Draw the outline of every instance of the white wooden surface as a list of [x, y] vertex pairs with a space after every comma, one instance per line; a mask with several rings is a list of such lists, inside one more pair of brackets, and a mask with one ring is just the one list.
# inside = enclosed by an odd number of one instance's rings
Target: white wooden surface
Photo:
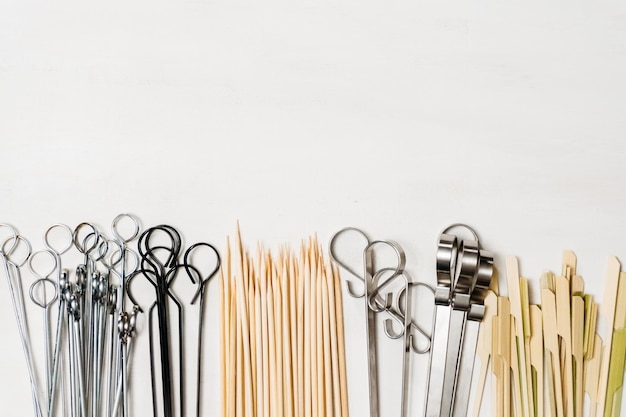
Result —
[[[626, 145], [626, 6], [618, 2], [490, 1], [459, 2], [322, 0], [218, 0], [102, 2], [39, 1], [0, 2], [0, 221], [13, 224], [39, 248], [42, 231], [51, 223], [91, 220], [106, 228], [116, 214], [127, 211], [139, 215], [146, 226], [164, 222], [180, 227], [187, 241], [208, 240], [222, 246], [239, 219], [250, 249], [259, 238], [271, 246], [286, 242], [296, 245], [300, 238], [316, 232], [324, 243], [341, 226], [357, 225], [376, 237], [394, 239], [406, 247], [409, 269], [415, 279], [434, 283], [434, 246], [439, 231], [451, 222], [464, 221], [478, 229], [484, 246], [495, 251], [502, 271], [504, 255], [519, 255], [522, 275], [537, 280], [543, 269], [559, 270], [561, 250], [574, 249], [589, 291], [601, 297], [607, 255], [616, 255], [626, 263], [626, 178], [623, 167]], [[0, 358], [0, 402], [6, 415], [29, 415], [32, 411], [25, 368], [4, 280], [0, 285], [2, 354]], [[365, 356], [360, 303], [347, 299], [346, 308], [352, 416], [366, 416]], [[219, 416], [217, 327], [208, 332], [206, 391], [206, 416]], [[383, 417], [398, 415], [399, 369], [393, 359], [387, 359], [381, 373]], [[144, 415], [150, 411], [147, 363], [137, 363], [132, 415]], [[423, 391], [417, 381], [412, 415], [420, 415]], [[397, 346], [385, 340], [381, 353], [386, 359], [396, 355]], [[216, 324], [217, 304], [211, 298], [210, 323]], [[424, 360], [416, 365], [415, 375], [424, 375]]]

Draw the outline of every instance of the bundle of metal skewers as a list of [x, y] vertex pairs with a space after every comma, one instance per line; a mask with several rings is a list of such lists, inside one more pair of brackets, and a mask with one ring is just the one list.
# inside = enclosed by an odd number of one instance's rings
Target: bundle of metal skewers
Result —
[[[141, 233], [139, 219], [127, 213], [114, 218], [111, 229], [113, 238], [107, 238], [99, 228], [90, 223], [82, 223], [73, 229], [57, 223], [46, 230], [43, 241], [45, 249], [33, 251], [31, 243], [12, 226], [5, 224], [0, 225], [4, 238], [0, 247], [0, 255], [28, 371], [35, 417], [68, 416], [72, 417], [129, 416], [130, 365], [139, 314], [145, 311], [148, 321], [153, 401], [153, 415], [171, 416], [184, 415], [184, 335], [183, 306], [169, 286], [182, 271], [196, 288], [191, 304], [199, 304], [198, 355], [191, 360], [197, 365], [196, 394], [196, 415], [200, 415], [203, 318], [206, 283], [218, 272], [220, 261], [218, 251], [209, 243], [197, 243], [188, 247], [181, 261], [182, 240], [179, 232], [171, 226], [163, 225], [150, 228]], [[27, 306], [26, 294], [43, 312], [43, 361], [39, 359], [30, 333], [32, 309]], [[155, 292], [153, 303], [143, 306], [133, 297], [132, 287], [142, 277]], [[203, 271], [191, 259], [201, 257], [211, 265]], [[83, 260], [72, 270], [67, 260], [78, 254]], [[173, 360], [172, 346], [180, 360]], [[35, 278], [30, 281], [26, 270]], [[170, 321], [176, 324], [170, 332]]]
[[[352, 297], [364, 299], [367, 347], [370, 417], [380, 416], [377, 366], [377, 322], [375, 315], [382, 312], [386, 315], [384, 331], [390, 339], [402, 339], [402, 385], [400, 415], [406, 417], [412, 414], [409, 409], [409, 400], [414, 396], [410, 387], [411, 353], [430, 353], [430, 362], [425, 409], [425, 417], [464, 417], [468, 406], [475, 353], [480, 322], [484, 314], [484, 298], [493, 274], [493, 255], [479, 247], [477, 234], [470, 227], [460, 224], [455, 224], [445, 229], [440, 235], [437, 251], [437, 287], [433, 288], [422, 282], [412, 280], [405, 269], [405, 253], [401, 246], [391, 240], [372, 240], [361, 230], [350, 227], [338, 231], [330, 241], [330, 251], [333, 259], [351, 279], [356, 278], [360, 283], [360, 291], [354, 289], [349, 280], [347, 290]], [[430, 325], [420, 326], [412, 310], [412, 294], [418, 287], [427, 288], [434, 293], [435, 314], [432, 332]], [[360, 241], [362, 265], [362, 273], [347, 263], [347, 252], [340, 250], [341, 240], [347, 241], [351, 246]], [[469, 238], [464, 239], [454, 234], [453, 229], [464, 229]]]

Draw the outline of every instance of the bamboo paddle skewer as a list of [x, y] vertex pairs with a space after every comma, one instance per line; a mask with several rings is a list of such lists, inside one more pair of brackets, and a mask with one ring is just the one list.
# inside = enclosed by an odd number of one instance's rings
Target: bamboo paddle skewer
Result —
[[515, 357], [511, 359], [514, 376], [515, 396], [515, 405], [519, 416], [528, 417], [534, 417], [530, 406], [532, 400], [530, 394], [528, 374], [529, 362], [527, 359], [526, 352], [527, 339], [530, 335], [528, 331], [527, 315], [523, 311], [527, 306], [527, 298], [522, 302], [522, 295], [524, 291], [527, 295], [527, 290], [522, 290], [521, 287], [525, 282], [519, 277], [519, 267], [516, 257], [506, 257], [506, 271], [510, 303], [511, 307], [511, 314], [514, 320], [513, 335], [513, 342], [515, 347], [512, 351]]
[[594, 338], [594, 344], [593, 355], [585, 361], [584, 367], [585, 379], [585, 391], [589, 397], [589, 417], [596, 417], [599, 408], [598, 403], [598, 386], [600, 370], [602, 347], [602, 340], [599, 335], [596, 334]]
[[532, 384], [532, 395], [534, 399], [533, 405], [535, 410], [535, 417], [544, 417], [544, 368], [544, 345], [542, 319], [542, 312], [540, 307], [536, 305], [531, 305], [529, 311], [531, 331], [531, 335], [529, 343], [529, 354], [531, 369], [530, 373]]
[[481, 407], [483, 394], [490, 363], [491, 363], [492, 351], [491, 341], [493, 340], [493, 318], [497, 315], [498, 301], [498, 297], [493, 291], [489, 291], [484, 301], [485, 309], [485, 315], [481, 324], [477, 346], [476, 355], [480, 360], [480, 366], [479, 376], [476, 393], [474, 399], [474, 409], [472, 415], [475, 417], [479, 416]]
[[607, 333], [605, 338], [600, 367], [598, 390], [598, 415], [603, 416], [606, 402], [609, 377], [612, 342], [618, 291], [620, 279], [620, 264], [616, 257], [610, 257], [608, 263], [605, 279], [605, 293], [601, 310], [601, 315], [606, 325]]
[[572, 339], [573, 378], [574, 386], [574, 409], [575, 417], [583, 417], [584, 383], [584, 342], [585, 320], [585, 305], [583, 297], [584, 289], [584, 282], [580, 276], [574, 275], [571, 280], [572, 296], [571, 295]]

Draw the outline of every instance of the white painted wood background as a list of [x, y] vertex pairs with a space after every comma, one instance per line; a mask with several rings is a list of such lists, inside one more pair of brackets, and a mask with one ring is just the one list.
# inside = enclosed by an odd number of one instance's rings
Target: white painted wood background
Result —
[[[272, 246], [286, 241], [296, 246], [301, 238], [316, 233], [325, 244], [333, 232], [346, 225], [360, 226], [375, 237], [395, 239], [406, 248], [409, 270], [415, 279], [434, 283], [434, 254], [437, 235], [447, 224], [463, 220], [478, 229], [484, 246], [496, 252], [500, 268], [505, 255], [518, 255], [523, 275], [536, 281], [543, 269], [559, 270], [562, 249], [575, 250], [588, 291], [602, 297], [606, 256], [615, 255], [626, 263], [626, 171], [626, 5], [617, 1], [474, 1], [466, 2], [319, 0], [60, 1], [1, 1], [0, 5], [0, 221], [13, 224], [39, 248], [42, 231], [51, 223], [93, 221], [107, 228], [117, 213], [133, 212], [148, 226], [164, 221], [181, 229], [187, 243], [205, 239], [222, 246], [239, 219], [249, 248], [259, 239]], [[32, 414], [26, 371], [4, 280], [0, 286], [2, 354], [0, 358], [0, 403], [6, 416]], [[360, 303], [346, 299], [351, 415], [366, 416], [365, 353]], [[205, 415], [219, 416], [217, 305], [213, 290], [209, 312]], [[382, 417], [399, 414], [399, 362], [387, 358], [382, 371]], [[149, 415], [150, 403], [147, 363], [136, 363], [132, 415]], [[419, 380], [426, 362], [416, 363], [412, 415], [420, 415], [424, 392]], [[392, 359], [398, 346], [381, 338], [381, 356]]]

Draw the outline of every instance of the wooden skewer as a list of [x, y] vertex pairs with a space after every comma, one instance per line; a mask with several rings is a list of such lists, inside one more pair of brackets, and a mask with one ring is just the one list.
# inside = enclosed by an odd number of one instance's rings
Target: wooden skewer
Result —
[[618, 417], [621, 410], [623, 387], [624, 373], [626, 366], [626, 301], [626, 272], [621, 272], [616, 299], [620, 301], [616, 304], [614, 324], [612, 329], [613, 335], [609, 371], [606, 400], [604, 411], [604, 417]]
[[324, 362], [325, 347], [324, 334], [324, 321], [322, 293], [322, 284], [324, 267], [319, 254], [316, 260], [317, 267], [316, 294], [316, 305], [317, 325], [316, 329], [317, 351], [317, 364], [318, 372], [317, 372], [318, 412], [318, 416], [325, 416], [325, 384], [326, 376], [325, 372], [326, 366]]
[[561, 367], [558, 342], [556, 297], [553, 291], [554, 285], [554, 275], [551, 273], [547, 273], [542, 276], [541, 281], [542, 288], [541, 292], [542, 308], [542, 314], [544, 334], [544, 344], [550, 364], [547, 370], [550, 383], [548, 390], [550, 402], [550, 409], [555, 411], [550, 414], [559, 417], [564, 417], [563, 395]]
[[334, 279], [332, 266], [329, 262], [326, 267], [326, 281], [328, 296], [329, 322], [329, 331], [331, 350], [332, 379], [333, 383], [332, 388], [333, 412], [328, 415], [332, 416], [341, 416], [341, 402], [340, 383], [339, 362], [337, 330], [337, 323], [335, 306], [336, 306], [335, 296]]
[[489, 291], [485, 298], [484, 304], [485, 306], [485, 315], [481, 324], [480, 328], [476, 354], [480, 361], [481, 367], [479, 373], [479, 377], [474, 402], [473, 416], [478, 417], [480, 413], [481, 405], [488, 372], [492, 349], [493, 327], [493, 319], [497, 314], [497, 296], [493, 291]]
[[257, 386], [256, 381], [257, 375], [256, 350], [256, 323], [255, 292], [256, 292], [254, 283], [255, 279], [254, 267], [250, 264], [251, 260], [247, 259], [246, 261], [248, 265], [247, 269], [248, 273], [248, 278], [246, 292], [248, 312], [249, 333], [246, 338], [249, 342], [250, 356], [251, 391], [252, 404], [247, 404], [247, 407], [251, 407], [253, 415], [256, 415], [257, 403]]
[[594, 355], [595, 339], [598, 308], [598, 304], [593, 301], [593, 296], [589, 294], [584, 294], [585, 308], [585, 320], [584, 343], [584, 359], [586, 360], [591, 359]]
[[227, 309], [227, 304], [225, 301], [224, 270], [223, 268], [219, 270], [218, 281], [219, 303], [220, 338], [220, 353], [221, 357], [220, 364], [220, 376], [221, 394], [220, 398], [221, 406], [221, 416], [226, 417], [226, 399], [227, 387], [225, 381], [226, 381], [227, 363], [227, 351], [229, 350], [226, 345], [226, 340], [228, 340], [228, 336], [226, 330], [229, 319]]
[[264, 279], [260, 276], [261, 272], [258, 253], [257, 256], [257, 264], [255, 278], [255, 286], [256, 290], [254, 295], [255, 325], [255, 331], [254, 336], [256, 340], [254, 353], [256, 358], [256, 416], [264, 416], [265, 406], [265, 393], [264, 376], [266, 365], [264, 362], [263, 349], [263, 326], [262, 303], [262, 295], [261, 280]]
[[293, 417], [294, 413], [293, 403], [294, 395], [293, 386], [292, 335], [296, 334], [292, 332], [291, 313], [293, 309], [291, 302], [291, 292], [292, 282], [290, 278], [295, 276], [291, 274], [291, 266], [289, 254], [284, 252], [280, 264], [282, 269], [281, 280], [282, 302], [282, 327], [284, 331], [283, 336], [283, 360], [284, 388], [285, 392], [284, 401], [284, 415], [287, 417]]
[[305, 389], [306, 384], [304, 358], [304, 348], [305, 320], [306, 310], [304, 301], [305, 299], [305, 280], [306, 268], [304, 243], [302, 242], [300, 250], [300, 255], [298, 259], [298, 275], [296, 300], [297, 312], [297, 355], [298, 395], [297, 399], [298, 407], [298, 416], [305, 416]]
[[506, 258], [506, 271], [510, 303], [511, 307], [511, 314], [514, 319], [513, 337], [513, 341], [515, 348], [512, 352], [516, 357], [512, 359], [512, 367], [515, 378], [514, 382], [515, 390], [515, 404], [518, 412], [517, 416], [532, 417], [531, 396], [529, 395], [530, 387], [528, 376], [528, 371], [530, 364], [526, 356], [526, 340], [530, 337], [527, 319], [527, 298], [522, 303], [522, 292], [528, 293], [526, 288], [523, 292], [520, 287], [526, 281], [522, 281], [519, 275], [519, 268], [517, 259], [510, 256]]
[[531, 373], [534, 377], [533, 391], [535, 414], [536, 417], [544, 417], [544, 346], [543, 337], [542, 314], [541, 308], [536, 305], [530, 305], [530, 311], [531, 335], [529, 345], [529, 354], [532, 372]]
[[318, 304], [317, 295], [317, 283], [318, 279], [317, 270], [317, 260], [310, 240], [309, 239], [308, 254], [311, 266], [310, 283], [310, 298], [311, 302], [309, 306], [310, 321], [311, 367], [311, 378], [312, 412], [312, 417], [319, 417], [319, 401], [318, 385], [319, 377], [318, 358], [317, 353], [319, 349], [317, 333], [318, 326], [317, 311]]
[[312, 404], [313, 400], [312, 395], [312, 384], [315, 382], [312, 380], [311, 345], [312, 326], [311, 319], [311, 307], [310, 302], [312, 302], [311, 291], [311, 264], [309, 256], [308, 247], [305, 251], [304, 284], [303, 282], [304, 294], [304, 300], [303, 304], [304, 316], [304, 359], [304, 417], [312, 417]]
[[[245, 402], [244, 397], [244, 385], [243, 356], [244, 358], [243, 349], [243, 339], [242, 324], [241, 311], [237, 308], [237, 317], [236, 324], [237, 328], [236, 335], [237, 340], [236, 347], [236, 372], [235, 376], [236, 386], [236, 394], [235, 415], [238, 417], [244, 417], [244, 406]], [[235, 293], [237, 300], [236, 304], [239, 305], [239, 300], [241, 291], [241, 287], [235, 287]]]
[[511, 315], [510, 320], [510, 364], [513, 381], [512, 385], [514, 388], [512, 405], [516, 416], [522, 416], [527, 410], [528, 406], [528, 402], [522, 399], [521, 395], [523, 391], [522, 383], [521, 370], [522, 367], [520, 365], [521, 361], [519, 355], [521, 349], [519, 349], [518, 340], [515, 329], [516, 325], [516, 321], [515, 317]]
[[574, 396], [574, 386], [572, 371], [573, 368], [571, 332], [571, 311], [570, 302], [569, 283], [565, 277], [559, 276], [556, 279], [556, 295], [557, 317], [557, 330], [560, 340], [561, 376], [564, 390], [560, 395], [562, 396], [567, 417], [574, 417], [574, 408], [573, 404]]
[[248, 263], [246, 259], [246, 254], [243, 248], [239, 229], [238, 227], [236, 243], [238, 257], [237, 258], [239, 270], [237, 277], [237, 305], [240, 319], [237, 323], [241, 325], [240, 332], [241, 353], [240, 355], [242, 367], [241, 372], [239, 376], [243, 379], [241, 389], [243, 390], [244, 402], [241, 404], [243, 411], [241, 415], [248, 417], [252, 417], [252, 409], [251, 404], [253, 404], [252, 393], [251, 389], [252, 385], [249, 338], [250, 332], [247, 301], [246, 296], [247, 292], [248, 268]]
[[598, 386], [600, 370], [602, 349], [602, 340], [599, 335], [595, 334], [594, 341], [593, 355], [585, 361], [584, 367], [585, 377], [585, 391], [589, 397], [589, 417], [596, 417], [599, 408], [598, 405]]
[[275, 388], [277, 396], [276, 399], [277, 415], [282, 417], [286, 414], [284, 397], [285, 397], [284, 385], [283, 348], [283, 338], [282, 297], [281, 282], [279, 275], [280, 265], [279, 261], [274, 263], [272, 270], [272, 286], [274, 301], [275, 338], [276, 360], [274, 364], [276, 373], [276, 384]]
[[571, 298], [572, 354], [573, 364], [574, 402], [574, 409], [575, 417], [583, 417], [584, 391], [584, 376], [583, 372], [584, 366], [584, 343], [585, 321], [585, 303], [583, 298], [584, 288], [584, 282], [580, 276], [574, 275], [571, 280], [572, 295]]
[[244, 249], [238, 227], [235, 243], [235, 252], [232, 261], [228, 239], [225, 261], [220, 271], [219, 298], [221, 313], [220, 333], [222, 357], [221, 370], [223, 389], [222, 417], [289, 417], [348, 416], [344, 333], [341, 290], [337, 269], [331, 264], [326, 264], [316, 238], [310, 238], [302, 247], [297, 262], [287, 250], [281, 249], [276, 257], [259, 246], [254, 262]]
[[273, 268], [273, 265], [270, 264], [271, 260], [268, 255], [266, 258], [267, 264], [266, 266], [268, 275], [267, 284], [267, 306], [269, 349], [269, 380], [270, 408], [270, 417], [279, 417], [279, 411], [277, 385], [277, 371], [276, 366], [277, 360], [276, 341], [275, 337], [276, 333], [274, 311], [273, 280], [271, 276]]
[[336, 302], [336, 314], [338, 347], [340, 384], [341, 400], [341, 417], [349, 417], [347, 382], [347, 375], [345, 357], [345, 340], [343, 314], [343, 302], [338, 270], [335, 264], [333, 266], [333, 277]]
[[603, 416], [607, 393], [610, 362], [615, 315], [620, 277], [620, 264], [616, 257], [610, 257], [608, 263], [605, 281], [605, 292], [601, 310], [601, 316], [605, 323], [608, 331], [605, 336], [603, 352], [602, 352], [599, 378], [598, 393], [598, 413]]

